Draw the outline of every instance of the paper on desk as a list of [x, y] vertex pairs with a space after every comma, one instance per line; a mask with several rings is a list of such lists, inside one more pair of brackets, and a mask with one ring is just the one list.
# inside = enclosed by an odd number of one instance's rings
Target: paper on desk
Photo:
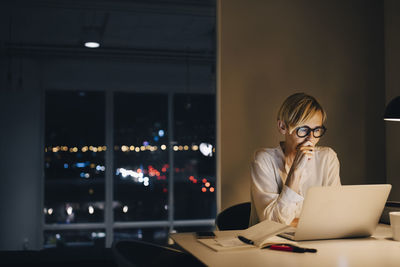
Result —
[[[213, 239], [198, 239], [198, 243], [199, 242], [217, 252], [237, 250], [240, 249], [248, 249], [250, 248], [257, 249], [257, 247], [252, 245], [246, 244], [241, 241], [237, 238], [237, 235], [233, 236], [225, 237], [220, 237]], [[263, 246], [259, 248], [261, 248], [272, 244], [293, 243], [295, 245], [297, 244], [295, 243], [287, 240], [278, 236], [274, 236], [269, 238], [263, 242]]]
[[241, 249], [255, 248], [254, 246], [246, 244], [242, 242], [236, 237], [222, 237], [224, 238], [208, 239], [198, 239], [198, 243], [199, 242], [217, 252], [234, 250]]
[[247, 246], [251, 246], [248, 244], [246, 244], [241, 241], [237, 238], [237, 235], [229, 237], [219, 237], [215, 239], [218, 244], [224, 247], [230, 247]]
[[286, 229], [290, 228], [290, 226], [272, 221], [268, 220], [265, 220], [247, 229], [242, 231], [241, 235], [248, 239], [252, 240], [256, 246], [261, 247], [263, 247], [270, 243], [269, 240], [270, 238], [275, 236], [280, 233], [284, 232]]
[[[198, 241], [211, 248], [216, 251], [244, 248], [250, 248], [256, 246], [262, 248], [266, 246], [271, 244], [282, 243], [289, 243], [287, 240], [276, 236], [278, 234], [284, 231], [290, 227], [289, 226], [272, 221], [268, 221], [266, 220], [246, 229], [247, 230], [233, 231], [231, 234], [223, 236], [218, 236], [214, 239], [198, 239]], [[241, 235], [248, 239], [252, 240], [254, 242], [254, 246], [245, 243], [238, 239], [238, 235]]]
[[298, 245], [297, 242], [288, 240], [279, 236], [273, 236], [265, 240], [264, 241], [260, 247], [263, 248], [269, 245], [276, 244], [289, 244]]

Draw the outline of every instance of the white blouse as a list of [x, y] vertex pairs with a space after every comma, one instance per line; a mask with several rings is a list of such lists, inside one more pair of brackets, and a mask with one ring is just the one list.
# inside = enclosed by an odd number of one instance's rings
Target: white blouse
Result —
[[285, 162], [285, 157], [283, 152], [281, 146], [274, 148], [265, 148], [256, 151], [254, 158], [251, 164], [251, 213], [249, 225], [250, 226], [267, 219], [275, 221], [289, 225], [293, 219], [299, 217], [302, 208], [302, 204], [308, 188], [315, 186], [341, 186], [339, 173], [340, 167], [339, 161], [334, 150], [328, 147], [315, 146], [315, 152], [309, 163], [311, 165], [305, 169], [300, 184], [299, 194], [294, 191], [285, 185], [286, 180], [290, 169]]

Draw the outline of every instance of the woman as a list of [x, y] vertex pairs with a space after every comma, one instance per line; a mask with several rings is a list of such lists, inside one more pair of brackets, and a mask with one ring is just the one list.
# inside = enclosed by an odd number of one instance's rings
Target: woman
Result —
[[250, 226], [267, 219], [295, 226], [301, 211], [303, 201], [308, 188], [315, 186], [340, 186], [339, 170], [340, 166], [336, 153], [331, 148], [315, 146], [327, 130], [323, 124], [326, 119], [326, 113], [314, 97], [301, 93], [296, 93], [286, 99], [279, 110], [277, 118], [278, 129], [285, 139], [278, 147], [257, 150], [251, 165], [251, 211]]

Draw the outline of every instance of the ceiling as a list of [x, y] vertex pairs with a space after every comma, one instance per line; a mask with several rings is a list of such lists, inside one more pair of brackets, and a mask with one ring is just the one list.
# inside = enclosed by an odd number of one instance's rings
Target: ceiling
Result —
[[200, 58], [215, 58], [215, 19], [216, 5], [215, 0], [149, 0], [145, 1], [107, 0], [40, 0], [34, 1], [21, 0], [17, 1], [0, 1], [0, 27], [2, 43], [12, 53], [33, 53], [79, 51], [83, 53], [93, 53], [93, 49], [83, 48], [83, 42], [89, 31], [93, 30], [100, 34], [101, 47], [95, 52], [127, 54], [136, 53], [160, 55], [166, 56], [170, 55], [193, 56]]

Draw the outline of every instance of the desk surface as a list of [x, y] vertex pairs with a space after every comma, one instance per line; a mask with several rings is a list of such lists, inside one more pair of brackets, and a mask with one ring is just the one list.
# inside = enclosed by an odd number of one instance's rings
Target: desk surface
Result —
[[[197, 241], [193, 233], [183, 233], [171, 234], [171, 238], [184, 249], [196, 257], [208, 266], [310, 266], [335, 266], [339, 267], [362, 266], [400, 266], [400, 242], [395, 241], [391, 238], [392, 233], [389, 225], [379, 224], [373, 237], [365, 238], [342, 239], [330, 240], [308, 241], [296, 242], [301, 246], [319, 249], [317, 253], [296, 253], [254, 248], [239, 250], [216, 252]], [[217, 236], [222, 236], [228, 234], [233, 231], [216, 231]]]

